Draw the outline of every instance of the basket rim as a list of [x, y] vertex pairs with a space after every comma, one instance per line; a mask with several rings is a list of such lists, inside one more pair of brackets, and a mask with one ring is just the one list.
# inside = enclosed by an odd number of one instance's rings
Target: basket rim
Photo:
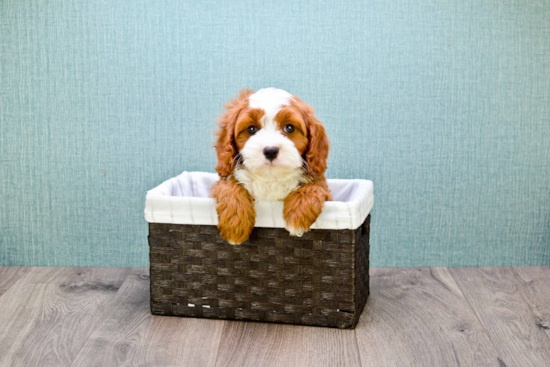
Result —
[[[145, 220], [150, 223], [184, 224], [191, 225], [218, 225], [218, 220], [215, 205], [215, 199], [208, 197], [211, 185], [220, 178], [217, 174], [202, 172], [185, 172], [164, 182], [146, 193]], [[325, 202], [323, 210], [317, 221], [313, 224], [312, 229], [354, 229], [360, 226], [371, 211], [374, 204], [373, 181], [361, 179], [328, 179], [327, 182], [335, 198], [347, 198], [349, 201], [331, 201]], [[257, 216], [255, 227], [285, 228], [285, 223], [282, 215], [283, 207], [283, 201], [257, 201], [255, 205]]]

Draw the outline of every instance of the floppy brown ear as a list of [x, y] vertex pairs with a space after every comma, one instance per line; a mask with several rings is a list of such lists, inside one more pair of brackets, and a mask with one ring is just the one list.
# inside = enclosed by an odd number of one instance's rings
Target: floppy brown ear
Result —
[[234, 170], [235, 164], [234, 159], [237, 153], [237, 149], [234, 136], [235, 126], [240, 113], [247, 105], [246, 100], [254, 91], [247, 89], [243, 89], [238, 94], [235, 99], [230, 100], [228, 104], [224, 105], [225, 111], [220, 117], [218, 122], [219, 130], [214, 133], [218, 136], [215, 146], [218, 162], [216, 168], [216, 170], [221, 178], [230, 176]]
[[302, 109], [308, 128], [308, 135], [309, 143], [305, 159], [311, 170], [318, 176], [323, 175], [327, 167], [326, 163], [329, 151], [329, 141], [323, 124], [314, 116], [313, 109], [309, 106], [303, 103], [302, 104]]

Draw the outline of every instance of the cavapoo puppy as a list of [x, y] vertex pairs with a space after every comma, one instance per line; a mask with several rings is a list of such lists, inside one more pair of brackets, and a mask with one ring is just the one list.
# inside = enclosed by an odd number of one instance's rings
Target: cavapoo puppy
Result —
[[211, 192], [217, 203], [216, 208], [219, 221], [218, 228], [222, 237], [232, 244], [239, 244], [247, 240], [255, 224], [256, 214], [253, 201], [284, 200], [283, 214], [287, 229], [291, 235], [300, 236], [315, 222], [322, 210], [324, 202], [332, 198], [324, 176], [329, 148], [329, 141], [322, 123], [314, 117], [313, 109], [299, 98], [283, 90], [272, 88], [266, 88], [258, 91], [242, 90], [234, 100], [224, 106], [226, 110], [221, 116], [217, 133], [216, 149], [218, 161], [216, 169], [221, 179], [212, 186]]

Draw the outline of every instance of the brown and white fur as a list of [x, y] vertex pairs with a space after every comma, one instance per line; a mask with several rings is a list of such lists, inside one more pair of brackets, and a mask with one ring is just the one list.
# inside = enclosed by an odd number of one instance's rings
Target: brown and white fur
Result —
[[224, 106], [226, 110], [222, 115], [219, 122], [218, 138], [215, 146], [218, 160], [216, 169], [221, 179], [213, 185], [211, 192], [217, 203], [216, 207], [219, 222], [218, 228], [222, 237], [232, 244], [239, 244], [247, 240], [254, 226], [256, 215], [253, 201], [284, 200], [283, 214], [287, 229], [291, 235], [300, 236], [314, 223], [321, 212], [325, 201], [332, 199], [324, 176], [329, 148], [329, 141], [322, 123], [314, 117], [313, 109], [295, 96], [282, 90], [273, 88], [266, 88], [258, 91], [242, 90], [234, 100]]

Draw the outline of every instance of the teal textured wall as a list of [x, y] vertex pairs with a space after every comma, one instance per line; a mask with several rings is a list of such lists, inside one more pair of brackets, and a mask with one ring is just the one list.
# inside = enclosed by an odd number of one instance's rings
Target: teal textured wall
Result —
[[46, 265], [143, 266], [148, 263], [147, 226], [143, 218], [145, 191], [185, 170], [213, 171], [215, 160], [212, 132], [222, 104], [242, 87], [258, 88], [269, 86], [284, 88], [316, 107], [318, 117], [324, 122], [333, 142], [327, 177], [372, 179], [375, 185], [372, 239], [372, 266], [550, 265], [550, 3], [546, 1], [382, 1], [318, 2], [298, 1], [256, 2], [239, 0], [186, 2], [166, 1], [67, 1], [5, 0], [0, 2], [0, 231], [0, 265]]

